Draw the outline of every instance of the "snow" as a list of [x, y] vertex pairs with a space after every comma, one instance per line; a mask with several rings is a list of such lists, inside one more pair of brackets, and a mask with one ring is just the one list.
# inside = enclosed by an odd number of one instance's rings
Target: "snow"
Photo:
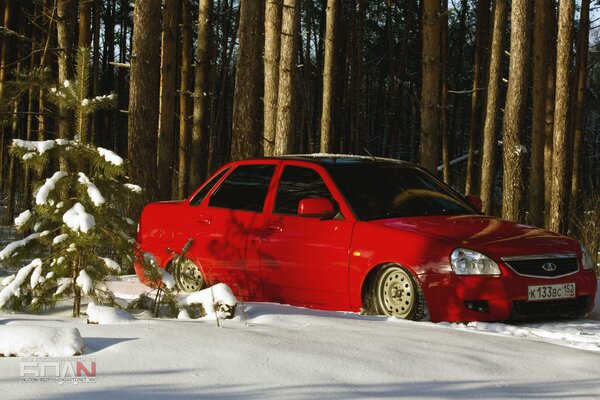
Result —
[[121, 271], [121, 268], [119, 264], [115, 261], [109, 258], [101, 258], [109, 269], [113, 270], [118, 273]]
[[175, 281], [172, 275], [165, 270], [163, 269], [159, 269], [162, 275], [161, 278], [163, 284], [169, 289], [173, 289], [175, 286]]
[[0, 253], [0, 261], [9, 258], [13, 254], [15, 250], [26, 245], [31, 241], [39, 238], [42, 235], [39, 233], [33, 233], [23, 239], [19, 240], [13, 242], [8, 244]]
[[107, 162], [111, 163], [117, 166], [119, 166], [123, 164], [123, 159], [115, 153], [112, 151], [98, 146], [97, 150], [100, 156], [104, 158]]
[[30, 273], [34, 268], [41, 267], [42, 261], [38, 258], [32, 261], [27, 265], [21, 268], [17, 273], [14, 279], [13, 279], [4, 287], [0, 291], [0, 307], [3, 307], [10, 299], [13, 296], [20, 297], [20, 289], [21, 285], [25, 282]]
[[125, 182], [124, 187], [133, 192], [138, 194], [142, 193], [142, 188], [139, 186], [134, 184], [126, 183]]
[[9, 324], [11, 325], [0, 326], [0, 355], [5, 356], [36, 357], [67, 357], [83, 353], [84, 343], [80, 333], [77, 328], [22, 325]]
[[21, 227], [27, 223], [30, 218], [31, 218], [32, 214], [30, 210], [25, 210], [17, 216], [14, 220], [15, 225], [17, 228]]
[[[239, 303], [234, 320], [220, 320], [220, 329], [213, 321], [204, 319], [136, 319], [109, 307], [88, 304], [88, 318], [97, 324], [87, 324], [85, 315], [78, 319], [70, 318], [70, 306], [64, 305], [42, 316], [0, 312], [0, 328], [24, 328], [22, 333], [9, 333], [10, 340], [32, 336], [49, 353], [64, 347], [51, 339], [40, 327], [79, 331], [83, 342], [78, 345], [82, 356], [95, 359], [97, 364], [96, 382], [88, 384], [37, 384], [19, 382], [22, 358], [0, 358], [3, 394], [11, 399], [49, 398], [72, 398], [96, 400], [122, 398], [160, 399], [164, 398], [295, 399], [329, 398], [334, 399], [400, 398], [437, 399], [481, 399], [550, 398], [589, 399], [600, 398], [600, 351], [592, 346], [587, 349], [576, 348], [567, 334], [585, 336], [590, 343], [600, 343], [600, 321], [591, 319], [559, 322], [479, 325], [478, 329], [426, 322], [415, 322], [350, 313], [321, 311], [270, 303]], [[136, 276], [124, 276], [110, 281], [109, 286], [119, 298], [131, 301], [141, 293], [150, 290], [138, 282]], [[542, 332], [554, 332], [556, 337], [537, 336]], [[596, 306], [593, 315], [600, 315], [600, 307]], [[504, 333], [514, 329], [519, 336]], [[0, 346], [8, 341], [0, 335]], [[26, 346], [24, 350], [30, 352], [33, 346]]]
[[54, 237], [54, 238], [52, 242], [54, 245], [59, 244], [64, 241], [68, 239], [69, 235], [67, 234], [61, 234]]
[[44, 278], [41, 277], [42, 271], [42, 266], [41, 261], [39, 264], [38, 262], [30, 278], [30, 285], [32, 289], [36, 287], [39, 282], [40, 284], [40, 277], [43, 281]]
[[87, 188], [87, 193], [90, 198], [95, 206], [98, 207], [105, 203], [105, 200], [100, 191], [95, 184], [91, 182], [84, 172], [79, 172], [79, 176], [78, 181], [81, 184], [85, 185]]
[[182, 305], [189, 305], [197, 303], [202, 304], [204, 310], [207, 315], [202, 318], [207, 319], [216, 319], [217, 315], [220, 318], [225, 318], [214, 306], [219, 303], [230, 306], [234, 306], [237, 304], [237, 300], [228, 286], [224, 284], [220, 283], [195, 293], [193, 293], [187, 296], [179, 302]]
[[77, 278], [76, 281], [77, 286], [79, 286], [82, 290], [83, 294], [88, 295], [92, 290], [93, 286], [93, 282], [91, 278], [84, 268], [79, 273]]
[[95, 219], [93, 215], [86, 213], [85, 207], [81, 203], [77, 202], [63, 215], [63, 221], [71, 230], [76, 231], [80, 231], [86, 233], [93, 229], [95, 225]]
[[92, 302], [88, 304], [86, 312], [89, 322], [93, 323], [102, 324], [119, 324], [128, 323], [137, 320], [127, 312], [123, 310], [111, 307], [97, 305]]
[[[30, 141], [19, 139], [13, 139], [12, 143], [15, 146], [39, 153], [40, 155], [53, 148], [56, 142], [54, 140], [38, 141]], [[31, 153], [26, 153], [29, 154]]]
[[40, 187], [36, 195], [36, 205], [45, 205], [47, 202], [47, 198], [51, 191], [55, 189], [55, 186], [58, 181], [69, 175], [63, 171], [56, 171], [51, 178], [46, 179], [45, 183]]

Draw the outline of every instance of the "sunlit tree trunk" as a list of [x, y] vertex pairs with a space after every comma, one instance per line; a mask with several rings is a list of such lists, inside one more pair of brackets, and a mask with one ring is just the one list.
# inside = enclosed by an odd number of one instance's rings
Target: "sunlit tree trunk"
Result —
[[181, 6], [182, 24], [181, 28], [182, 32], [180, 81], [179, 100], [179, 136], [178, 167], [178, 198], [184, 198], [188, 195], [189, 183], [189, 174], [190, 162], [189, 158], [190, 150], [190, 126], [189, 115], [190, 113], [189, 88], [191, 76], [192, 52], [192, 34], [191, 9], [190, 0], [182, 0]]
[[511, 11], [511, 23], [509, 77], [503, 124], [503, 198], [502, 217], [507, 220], [524, 221], [524, 198], [525, 194], [524, 175], [524, 167], [526, 156], [526, 148], [524, 142], [525, 115], [527, 104], [527, 82], [530, 54], [530, 8], [527, 0], [513, 0]]
[[499, 107], [500, 87], [502, 76], [502, 56], [504, 52], [504, 36], [508, 5], [506, 0], [497, 0], [494, 9], [491, 51], [487, 91], [483, 137], [482, 167], [481, 178], [481, 196], [483, 207], [483, 212], [490, 215], [493, 211], [496, 165], [497, 133], [499, 121]]
[[[67, 80], [71, 79], [72, 75], [73, 57], [73, 35], [75, 27], [75, 8], [73, 3], [68, 0], [57, 0], [57, 11], [56, 18], [58, 49], [57, 55], [58, 73], [58, 81], [59, 85], [64, 85]], [[67, 138], [72, 136], [70, 126], [70, 113], [65, 105], [61, 104], [58, 107], [58, 136], [62, 138]]]
[[333, 117], [334, 119], [333, 104], [334, 95], [333, 86], [333, 80], [335, 53], [334, 43], [336, 32], [336, 27], [338, 0], [327, 0], [326, 21], [325, 46], [325, 50], [323, 72], [322, 99], [321, 126], [320, 151], [324, 153], [328, 153], [333, 151]]
[[[448, 118], [448, 45], [448, 12], [443, 12], [440, 19], [441, 29], [440, 49], [441, 55], [441, 89], [440, 112], [440, 128], [442, 139], [442, 155], [443, 179], [445, 183], [450, 183], [450, 156], [449, 141]], [[447, 11], [448, 5], [448, 0], [442, 0], [442, 9]]]
[[275, 144], [277, 111], [277, 102], [279, 75], [279, 67], [281, 19], [282, 0], [266, 0], [265, 17], [265, 45], [264, 68], [265, 79], [264, 82], [264, 129], [263, 151], [265, 156], [272, 156]]
[[566, 172], [567, 158], [569, 153], [567, 136], [569, 103], [569, 71], [571, 60], [571, 52], [574, 15], [574, 0], [562, 0], [559, 6], [559, 14], [556, 71], [556, 84], [554, 118], [553, 147], [552, 176], [552, 193], [550, 209], [550, 218], [548, 229], [555, 232], [564, 233], [566, 212], [565, 208], [567, 191], [566, 184]]

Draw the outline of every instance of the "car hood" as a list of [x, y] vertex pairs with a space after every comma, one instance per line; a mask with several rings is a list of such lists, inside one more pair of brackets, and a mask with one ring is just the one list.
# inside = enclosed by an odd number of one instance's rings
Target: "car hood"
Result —
[[432, 238], [445, 241], [453, 247], [465, 247], [482, 252], [491, 256], [501, 257], [537, 254], [564, 253], [573, 253], [578, 251], [578, 246], [575, 240], [539, 228], [502, 220], [491, 216], [442, 216], [397, 218], [378, 220], [371, 222], [407, 232], [407, 231]]

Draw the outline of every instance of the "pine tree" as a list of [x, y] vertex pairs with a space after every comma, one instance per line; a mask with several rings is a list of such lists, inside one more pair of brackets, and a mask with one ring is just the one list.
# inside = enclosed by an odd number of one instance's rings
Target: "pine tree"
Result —
[[117, 273], [132, 263], [135, 223], [126, 216], [127, 206], [141, 200], [141, 188], [128, 182], [125, 173], [126, 162], [112, 151], [87, 144], [85, 136], [87, 117], [96, 111], [112, 107], [115, 103], [115, 94], [87, 98], [89, 71], [89, 50], [83, 48], [78, 50], [75, 80], [62, 82], [49, 90], [48, 99], [74, 112], [76, 121], [74, 140], [61, 139], [41, 141], [14, 140], [10, 149], [12, 155], [20, 158], [25, 168], [41, 171], [48, 165], [57, 165], [59, 160], [65, 161], [68, 169], [55, 172], [43, 182], [39, 182], [35, 191], [35, 203], [32, 209], [24, 211], [14, 220], [17, 231], [30, 233], [23, 239], [10, 244], [0, 252], [0, 264], [16, 267], [22, 266], [17, 273], [3, 279], [0, 294], [0, 307], [12, 306], [37, 312], [67, 297], [73, 297], [73, 316], [78, 317], [80, 312], [81, 294], [90, 296], [95, 302], [110, 303], [113, 297], [103, 283], [107, 276]]

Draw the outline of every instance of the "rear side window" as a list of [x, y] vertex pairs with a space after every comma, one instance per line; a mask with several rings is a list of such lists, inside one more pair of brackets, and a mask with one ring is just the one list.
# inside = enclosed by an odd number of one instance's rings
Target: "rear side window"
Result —
[[230, 168], [227, 168], [220, 172], [216, 175], [201, 188], [192, 199], [190, 202], [190, 205], [199, 205], [204, 199], [208, 193], [221, 178]]
[[316, 198], [323, 197], [334, 201], [325, 183], [319, 174], [314, 170], [309, 168], [293, 166], [286, 166], [281, 176], [277, 192], [274, 213], [279, 214], [297, 215], [299, 201], [305, 198]]
[[223, 182], [213, 194], [210, 199], [209, 206], [223, 208], [258, 212], [262, 211], [269, 185], [275, 169], [275, 165], [244, 165], [236, 167], [233, 171]]

